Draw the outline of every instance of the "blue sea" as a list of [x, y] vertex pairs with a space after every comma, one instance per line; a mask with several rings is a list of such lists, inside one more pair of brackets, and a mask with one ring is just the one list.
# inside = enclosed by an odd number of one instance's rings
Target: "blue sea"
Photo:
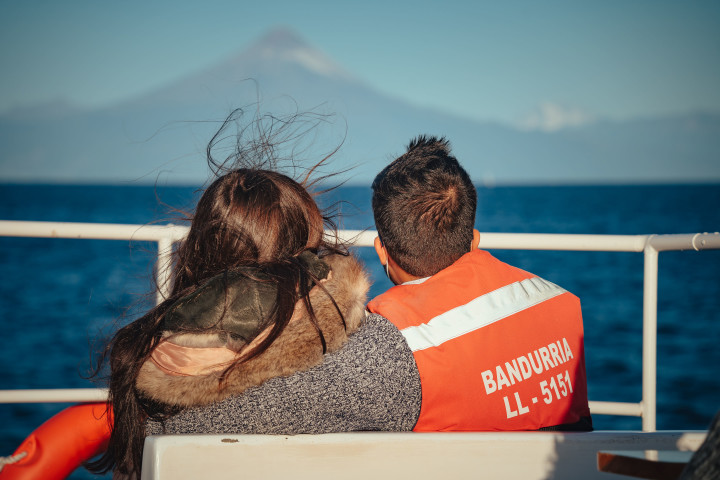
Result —
[[[149, 308], [154, 244], [139, 242], [0, 237], [0, 389], [29, 388], [90, 387], [91, 354], [117, 327]], [[626, 185], [618, 186], [518, 186], [478, 187], [477, 229], [484, 232], [608, 234], [651, 234], [713, 232], [720, 230], [720, 185]], [[661, 253], [658, 310], [658, 429], [705, 429], [720, 403], [720, 251]], [[643, 256], [636, 253], [554, 252], [497, 250], [491, 253], [505, 261], [555, 282], [582, 298], [590, 400], [636, 402], [641, 399], [641, 356]], [[195, 187], [0, 185], [0, 219], [144, 224], [178, 222], [177, 210], [191, 210], [199, 195]], [[9, 455], [36, 426], [67, 405], [0, 404], [0, 456]], [[321, 201], [327, 206], [339, 201], [340, 227], [355, 229], [373, 228], [369, 187], [342, 186]], [[371, 271], [374, 282], [370, 295], [378, 295], [390, 286], [372, 251], [363, 247], [358, 253]], [[641, 429], [639, 417], [594, 416], [597, 429]], [[78, 471], [73, 478], [90, 478], [89, 474]]]

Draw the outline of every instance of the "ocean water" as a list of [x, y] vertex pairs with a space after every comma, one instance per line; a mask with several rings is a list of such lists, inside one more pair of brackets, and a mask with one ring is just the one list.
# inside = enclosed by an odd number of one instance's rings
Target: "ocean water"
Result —
[[[154, 244], [142, 242], [20, 238], [0, 237], [0, 389], [75, 387], [94, 386], [87, 376], [92, 369], [91, 355], [116, 328], [149, 308]], [[621, 234], [651, 234], [709, 232], [720, 230], [720, 185], [480, 187], [476, 227], [482, 232]], [[704, 429], [720, 405], [720, 251], [660, 253], [658, 314], [658, 429]], [[635, 402], [641, 400], [642, 253], [556, 252], [494, 250], [495, 257], [551, 280], [582, 298], [590, 399]], [[178, 222], [178, 210], [191, 210], [199, 194], [191, 187], [0, 185], [0, 219], [144, 224]], [[0, 456], [9, 455], [36, 426], [67, 405], [0, 404]], [[327, 206], [333, 205], [341, 215], [340, 227], [356, 229], [373, 228], [369, 187], [344, 186], [320, 200]], [[370, 295], [375, 296], [391, 286], [369, 247], [357, 251], [371, 272], [374, 282]], [[641, 429], [639, 417], [594, 416], [597, 429]], [[86, 472], [78, 471], [72, 478], [91, 478]]]

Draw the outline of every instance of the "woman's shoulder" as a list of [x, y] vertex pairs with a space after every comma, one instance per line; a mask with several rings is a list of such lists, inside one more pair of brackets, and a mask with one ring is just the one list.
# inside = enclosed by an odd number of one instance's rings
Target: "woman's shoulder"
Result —
[[409, 370], [417, 369], [412, 352], [400, 331], [388, 320], [380, 315], [366, 312], [362, 323], [358, 330], [351, 335], [343, 348], [326, 356], [323, 365], [314, 368], [321, 369], [339, 365], [344, 368], [361, 367], [363, 372], [374, 374], [376, 369], [382, 369], [405, 364]]
[[149, 421], [147, 433], [270, 433], [281, 434], [304, 433], [323, 433], [358, 430], [374, 430], [407, 431], [413, 428], [419, 414], [421, 395], [420, 379], [413, 355], [403, 337], [396, 327], [380, 315], [367, 314], [360, 327], [339, 350], [326, 356], [321, 364], [308, 370], [285, 377], [277, 377], [244, 392], [206, 407], [189, 409], [162, 423]]
[[350, 336], [348, 343], [351, 348], [369, 349], [373, 351], [378, 351], [396, 352], [399, 356], [413, 358], [412, 353], [403, 336], [396, 326], [383, 316], [378, 314], [367, 312], [361, 326], [354, 334]]

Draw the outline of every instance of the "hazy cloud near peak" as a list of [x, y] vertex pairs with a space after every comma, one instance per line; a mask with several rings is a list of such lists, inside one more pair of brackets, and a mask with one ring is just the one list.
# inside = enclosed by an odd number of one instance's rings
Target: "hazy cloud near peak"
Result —
[[279, 57], [285, 60], [293, 61], [303, 66], [309, 70], [322, 75], [331, 76], [336, 76], [344, 78], [351, 76], [345, 72], [328, 58], [315, 50], [308, 48], [297, 48], [292, 50], [288, 50], [282, 53]]
[[527, 131], [535, 131], [552, 132], [567, 128], [583, 126], [595, 122], [596, 117], [588, 112], [576, 107], [572, 107], [561, 105], [557, 103], [546, 101], [521, 118], [516, 125], [519, 129]]
[[267, 60], [276, 61], [287, 61], [295, 63], [311, 71], [320, 75], [350, 79], [351, 75], [335, 62], [318, 49], [311, 46], [298, 34], [290, 28], [280, 27], [271, 31], [259, 40], [250, 50], [256, 49], [259, 55]]

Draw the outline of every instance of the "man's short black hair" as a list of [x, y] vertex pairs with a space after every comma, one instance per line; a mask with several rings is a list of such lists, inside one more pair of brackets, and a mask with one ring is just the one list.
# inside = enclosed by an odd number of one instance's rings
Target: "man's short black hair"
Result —
[[477, 196], [476, 189], [467, 173], [450, 153], [449, 143], [444, 137], [420, 136], [411, 141], [407, 148], [407, 152], [392, 162], [377, 175], [373, 183], [372, 207], [379, 236], [393, 260], [410, 275], [421, 277], [430, 276], [447, 267], [469, 251], [473, 237]]

